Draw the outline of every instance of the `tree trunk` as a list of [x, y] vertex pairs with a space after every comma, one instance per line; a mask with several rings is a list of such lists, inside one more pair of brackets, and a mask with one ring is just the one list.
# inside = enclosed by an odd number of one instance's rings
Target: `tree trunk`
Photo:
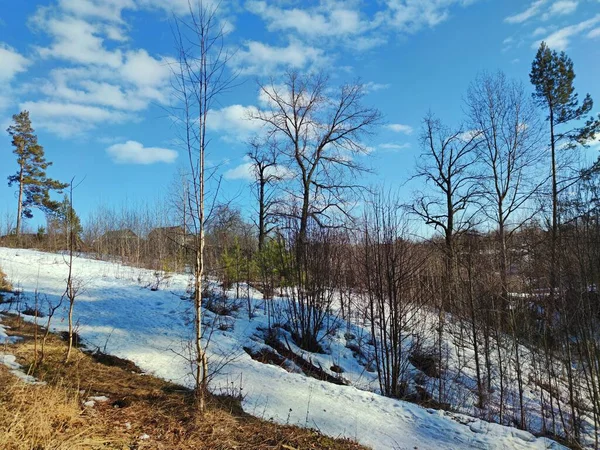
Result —
[[21, 231], [22, 219], [22, 213], [23, 205], [22, 207], [23, 188], [24, 190], [23, 181], [24, 176], [23, 173], [23, 168], [21, 165], [19, 176], [19, 185], [18, 206], [18, 210], [17, 219], [16, 230], [15, 230], [17, 237], [20, 236]]
[[259, 190], [259, 225], [258, 248], [259, 254], [263, 252], [266, 231], [265, 228], [266, 227], [265, 220], [265, 183], [261, 174]]
[[555, 144], [554, 127], [554, 112], [552, 107], [550, 107], [550, 122], [551, 144], [552, 195], [552, 221], [551, 244], [551, 257], [550, 280], [550, 297], [551, 303], [554, 303], [555, 297], [555, 291], [557, 287], [557, 255], [558, 233], [558, 192], [557, 181], [556, 158]]

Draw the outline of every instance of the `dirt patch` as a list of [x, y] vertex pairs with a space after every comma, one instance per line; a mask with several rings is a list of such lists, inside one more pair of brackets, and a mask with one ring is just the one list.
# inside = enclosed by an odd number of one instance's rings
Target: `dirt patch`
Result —
[[131, 361], [112, 355], [104, 353], [98, 350], [97, 350], [89, 354], [93, 359], [98, 362], [107, 366], [113, 367], [117, 367], [130, 372], [135, 373], [144, 373], [141, 369]]
[[431, 378], [439, 378], [440, 374], [437, 362], [435, 357], [429, 354], [424, 353], [420, 352], [415, 352], [409, 356], [409, 362], [416, 368], [422, 372], [426, 375]]
[[286, 345], [279, 340], [273, 337], [267, 339], [265, 343], [273, 348], [282, 356], [292, 362], [302, 370], [304, 374], [316, 379], [329, 382], [338, 385], [349, 385], [346, 381], [340, 378], [331, 375], [318, 366], [298, 355], [292, 351], [289, 345]]
[[276, 366], [283, 367], [285, 363], [286, 359], [274, 351], [264, 348], [257, 351], [253, 350], [248, 347], [243, 347], [244, 351], [250, 355], [252, 359], [253, 359], [264, 364], [271, 364]]
[[[76, 348], [85, 348], [85, 346], [82, 342], [82, 340], [80, 336], [77, 332], [73, 332], [73, 347]], [[69, 334], [67, 331], [63, 331], [59, 333], [60, 337], [66, 342], [68, 343], [69, 339]]]

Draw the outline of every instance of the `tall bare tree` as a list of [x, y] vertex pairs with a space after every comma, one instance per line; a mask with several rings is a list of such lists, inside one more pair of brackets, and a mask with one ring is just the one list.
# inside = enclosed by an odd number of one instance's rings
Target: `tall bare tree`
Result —
[[[452, 131], [430, 113], [424, 118], [421, 136], [422, 153], [417, 164], [416, 176], [432, 186], [432, 193], [422, 193], [417, 196], [410, 209], [427, 224], [442, 232], [444, 243], [443, 249], [444, 271], [443, 295], [438, 306], [438, 357], [441, 366], [443, 358], [442, 344], [444, 340], [445, 311], [453, 306], [455, 294], [456, 248], [456, 238], [464, 233], [472, 226], [476, 211], [475, 200], [478, 194], [478, 175], [474, 169], [476, 162], [475, 150], [482, 132], [475, 130], [466, 131], [461, 127]], [[438, 392], [438, 400], [442, 403], [444, 394], [443, 377], [441, 377]]]
[[[542, 155], [538, 151], [541, 136], [537, 114], [534, 106], [521, 83], [507, 79], [504, 73], [500, 72], [495, 74], [483, 73], [470, 85], [466, 99], [466, 106], [471, 128], [481, 131], [476, 153], [481, 166], [481, 194], [485, 203], [483, 210], [491, 221], [496, 225], [500, 257], [500, 269], [502, 296], [506, 298], [508, 287], [508, 263], [507, 240], [510, 234], [519, 228], [520, 223], [516, 216], [531, 199], [543, 182], [536, 179], [534, 170]], [[520, 219], [526, 218], [528, 214], [523, 214]]]
[[190, 186], [187, 196], [191, 230], [195, 243], [194, 285], [195, 335], [194, 341], [195, 353], [195, 382], [197, 406], [201, 413], [205, 408], [205, 397], [208, 381], [208, 359], [202, 341], [202, 292], [203, 288], [205, 233], [206, 153], [209, 142], [207, 134], [207, 122], [209, 114], [218, 96], [230, 87], [233, 79], [226, 67], [231, 55], [224, 47], [224, 27], [218, 16], [218, 5], [200, 0], [189, 0], [188, 16], [184, 18], [179, 17], [174, 19], [174, 34], [178, 51], [178, 63], [174, 68], [173, 86], [177, 103], [173, 110], [176, 122], [181, 132], [180, 137], [188, 157]]
[[319, 226], [332, 225], [339, 216], [348, 217], [347, 209], [349, 194], [358, 190], [361, 186], [350, 176], [366, 171], [360, 159], [360, 155], [368, 154], [368, 150], [362, 140], [380, 120], [381, 115], [378, 110], [364, 106], [362, 102], [365, 92], [364, 86], [357, 82], [343, 85], [337, 89], [329, 87], [329, 78], [323, 74], [301, 74], [292, 71], [285, 74], [281, 84], [273, 79], [267, 84], [259, 84], [261, 94], [267, 99], [268, 107], [254, 114], [253, 118], [265, 123], [269, 138], [274, 140], [282, 157], [280, 161], [294, 173], [295, 187], [290, 190], [290, 195], [295, 204], [288, 214], [299, 221], [298, 243], [305, 244], [310, 220], [314, 220]]

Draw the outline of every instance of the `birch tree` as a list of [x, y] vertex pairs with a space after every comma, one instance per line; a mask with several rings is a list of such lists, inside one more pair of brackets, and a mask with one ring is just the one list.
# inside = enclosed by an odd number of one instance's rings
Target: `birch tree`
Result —
[[179, 137], [186, 152], [188, 161], [189, 188], [187, 192], [189, 226], [194, 242], [194, 320], [195, 386], [197, 407], [200, 412], [204, 412], [208, 378], [208, 361], [205, 348], [202, 341], [202, 302], [203, 280], [205, 268], [204, 257], [206, 216], [205, 212], [206, 190], [206, 153], [210, 140], [207, 134], [207, 123], [210, 112], [219, 96], [230, 87], [233, 77], [229, 76], [226, 65], [231, 56], [226, 50], [224, 44], [224, 25], [219, 19], [217, 7], [208, 2], [189, 0], [188, 16], [174, 19], [174, 32], [178, 53], [178, 60], [173, 69], [173, 82], [174, 96], [177, 102], [173, 109], [173, 117], [180, 132]]

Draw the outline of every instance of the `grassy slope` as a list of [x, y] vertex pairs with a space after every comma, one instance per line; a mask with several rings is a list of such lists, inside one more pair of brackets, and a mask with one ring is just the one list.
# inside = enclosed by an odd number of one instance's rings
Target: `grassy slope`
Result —
[[[47, 342], [45, 360], [32, 369], [32, 374], [48, 385], [27, 385], [12, 375], [5, 366], [0, 365], [0, 428], [0, 449], [70, 449], [107, 448], [130, 449], [364, 449], [354, 442], [329, 438], [314, 431], [290, 426], [282, 426], [247, 415], [242, 411], [237, 399], [211, 396], [207, 412], [200, 418], [194, 412], [191, 392], [152, 376], [138, 374], [131, 363], [104, 358], [100, 361], [77, 349], [69, 365], [63, 363], [66, 347], [63, 340], [51, 334]], [[26, 370], [35, 359], [35, 327], [14, 317], [3, 316], [3, 323], [11, 327], [9, 333], [24, 337], [17, 344], [5, 346], [6, 353], [14, 354]], [[109, 398], [108, 402], [86, 408], [81, 405], [89, 396], [103, 395]], [[150, 439], [139, 439], [147, 434]]]

